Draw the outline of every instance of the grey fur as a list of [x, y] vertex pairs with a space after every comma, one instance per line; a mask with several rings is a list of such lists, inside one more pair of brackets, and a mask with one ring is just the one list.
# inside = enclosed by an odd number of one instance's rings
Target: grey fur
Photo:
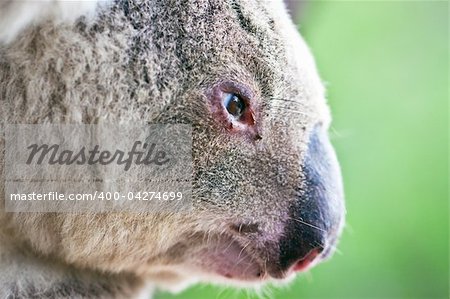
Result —
[[[0, 213], [0, 289], [5, 290], [1, 295], [43, 298], [70, 297], [126, 297], [139, 291], [145, 281], [163, 288], [176, 289], [198, 280], [221, 282], [222, 278], [204, 271], [202, 255], [209, 246], [226, 242], [244, 247], [247, 255], [256, 260], [259, 268], [252, 276], [277, 269], [278, 246], [290, 214], [289, 210], [298, 199], [305, 182], [302, 166], [312, 130], [316, 127], [325, 132], [330, 121], [323, 88], [310, 53], [296, 31], [282, 4], [276, 1], [204, 0], [119, 0], [101, 10], [94, 19], [82, 17], [75, 22], [58, 23], [48, 20], [27, 28], [11, 42], [0, 45], [0, 112], [2, 123], [78, 123], [137, 122], [188, 123], [193, 125], [194, 195], [199, 202], [191, 214], [93, 215]], [[209, 95], [214, 88], [225, 82], [235, 82], [244, 86], [252, 94], [258, 108], [257, 119], [260, 140], [250, 140], [227, 131], [211, 112]], [[331, 225], [335, 239], [341, 230], [343, 207], [340, 188], [331, 204], [339, 216]], [[244, 232], [228, 229], [242, 224], [259, 228]], [[0, 197], [4, 194], [3, 177], [0, 184]], [[4, 149], [4, 141], [0, 139], [0, 148]], [[0, 166], [4, 158], [0, 154]]]

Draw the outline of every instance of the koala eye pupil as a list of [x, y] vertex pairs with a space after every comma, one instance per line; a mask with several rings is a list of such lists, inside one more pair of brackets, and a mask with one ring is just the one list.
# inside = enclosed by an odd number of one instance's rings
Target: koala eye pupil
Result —
[[245, 102], [239, 95], [235, 94], [228, 94], [228, 95], [225, 100], [225, 106], [229, 114], [235, 117], [235, 118], [239, 118], [243, 113], [246, 107], [246, 103]]

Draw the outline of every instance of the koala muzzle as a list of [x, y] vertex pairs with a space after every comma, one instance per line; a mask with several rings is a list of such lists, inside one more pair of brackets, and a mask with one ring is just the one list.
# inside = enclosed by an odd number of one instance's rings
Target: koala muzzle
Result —
[[337, 239], [341, 232], [344, 216], [343, 191], [340, 169], [333, 149], [329, 141], [326, 131], [317, 126], [311, 133], [307, 151], [302, 167], [304, 178], [298, 193], [298, 198], [292, 205], [290, 209], [290, 217], [285, 226], [284, 235], [279, 244], [279, 272], [286, 273], [297, 271], [304, 271], [320, 260], [329, 255], [333, 250]]

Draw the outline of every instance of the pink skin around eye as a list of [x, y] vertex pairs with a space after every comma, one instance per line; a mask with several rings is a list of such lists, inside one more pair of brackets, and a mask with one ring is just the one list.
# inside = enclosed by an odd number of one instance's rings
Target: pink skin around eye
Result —
[[[256, 112], [254, 101], [251, 100], [254, 96], [249, 90], [249, 89], [240, 84], [232, 82], [224, 82], [218, 84], [210, 90], [207, 94], [211, 104], [211, 111], [213, 114], [215, 119], [219, 122], [230, 132], [245, 136], [253, 140], [257, 140], [261, 139], [261, 135], [258, 129], [258, 125]], [[228, 113], [227, 109], [224, 102], [229, 94], [236, 94], [244, 101], [246, 107], [241, 116], [237, 119]]]

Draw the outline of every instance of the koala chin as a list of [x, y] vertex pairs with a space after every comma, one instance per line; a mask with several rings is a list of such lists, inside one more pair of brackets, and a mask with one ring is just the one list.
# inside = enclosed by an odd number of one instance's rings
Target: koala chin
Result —
[[[36, 3], [8, 0], [0, 4], [0, 112], [3, 128], [5, 124], [78, 123], [183, 123], [192, 125], [193, 191], [193, 209], [184, 213], [5, 213], [5, 174], [0, 170], [0, 276], [0, 298], [129, 298], [157, 288], [179, 290], [195, 282], [209, 282], [249, 287], [271, 282], [287, 281], [297, 273], [306, 271], [332, 254], [343, 226], [345, 213], [340, 169], [327, 135], [330, 119], [324, 91], [313, 58], [287, 13], [283, 1], [239, 0], [117, 0], [106, 3], [49, 1]], [[0, 168], [4, 167], [4, 132], [0, 140]]]

